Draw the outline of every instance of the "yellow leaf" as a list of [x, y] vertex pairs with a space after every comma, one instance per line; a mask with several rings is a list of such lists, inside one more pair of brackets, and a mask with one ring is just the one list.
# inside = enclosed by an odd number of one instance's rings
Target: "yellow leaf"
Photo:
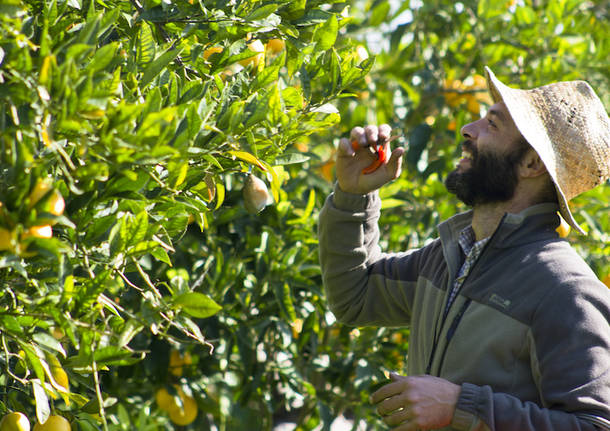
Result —
[[255, 165], [264, 171], [267, 171], [267, 168], [263, 166], [263, 165], [260, 160], [259, 160], [253, 155], [247, 152], [243, 151], [230, 150], [230, 151], [226, 152], [230, 154], [234, 157], [253, 165]]

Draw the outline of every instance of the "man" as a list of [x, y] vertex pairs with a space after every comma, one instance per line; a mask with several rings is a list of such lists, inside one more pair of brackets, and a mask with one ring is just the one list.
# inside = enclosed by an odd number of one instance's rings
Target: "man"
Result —
[[610, 430], [610, 293], [586, 264], [556, 232], [561, 216], [575, 229], [582, 232], [566, 205], [569, 199], [606, 181], [610, 176], [610, 122], [603, 105], [588, 84], [581, 81], [556, 83], [530, 90], [509, 89], [486, 68], [489, 89], [495, 102], [484, 118], [463, 127], [462, 158], [446, 181], [447, 189], [473, 208], [438, 225], [439, 238], [421, 249], [392, 254], [382, 253], [378, 245], [380, 201], [376, 189], [400, 175], [403, 148], [395, 148], [381, 167], [369, 175], [362, 172], [373, 157], [366, 147], [381, 141], [389, 155], [389, 126], [355, 128], [351, 135], [356, 151], [346, 138], [340, 141], [336, 170], [338, 180], [319, 217], [320, 257], [329, 306], [340, 321], [351, 325], [412, 326], [406, 376], [391, 374], [391, 381], [370, 396], [386, 423], [396, 431], [441, 429], [450, 430], [544, 431], [549, 430]]

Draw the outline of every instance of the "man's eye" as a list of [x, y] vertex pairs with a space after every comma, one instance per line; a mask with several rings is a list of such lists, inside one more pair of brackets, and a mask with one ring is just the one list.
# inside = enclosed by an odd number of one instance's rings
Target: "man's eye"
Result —
[[488, 124], [493, 127], [495, 128], [496, 126], [494, 122], [492, 120], [488, 119]]

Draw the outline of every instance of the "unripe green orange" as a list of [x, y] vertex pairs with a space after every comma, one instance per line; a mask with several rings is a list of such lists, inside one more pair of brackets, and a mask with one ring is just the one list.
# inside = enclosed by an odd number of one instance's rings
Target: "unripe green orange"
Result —
[[267, 205], [271, 203], [271, 196], [265, 183], [255, 175], [249, 174], [246, 179], [243, 190], [244, 205], [247, 211], [253, 214], [259, 213]]
[[13, 412], [4, 416], [0, 422], [0, 431], [30, 431], [30, 424], [28, 419], [23, 413], [19, 412]]
[[71, 426], [68, 420], [62, 416], [56, 415], [51, 415], [43, 424], [37, 423], [33, 426], [33, 431], [71, 431]]

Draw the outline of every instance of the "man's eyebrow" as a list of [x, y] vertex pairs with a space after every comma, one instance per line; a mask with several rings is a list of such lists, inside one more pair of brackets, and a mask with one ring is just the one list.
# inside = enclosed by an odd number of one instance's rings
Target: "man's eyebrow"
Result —
[[495, 109], [491, 109], [488, 111], [488, 115], [492, 115], [499, 119], [502, 123], [506, 123], [506, 116], [500, 111]]

